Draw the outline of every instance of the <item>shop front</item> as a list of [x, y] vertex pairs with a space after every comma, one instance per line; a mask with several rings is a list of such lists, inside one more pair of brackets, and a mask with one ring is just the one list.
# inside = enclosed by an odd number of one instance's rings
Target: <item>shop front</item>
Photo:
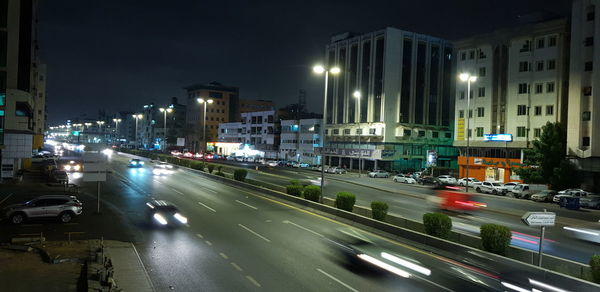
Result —
[[[509, 182], [523, 182], [517, 175], [512, 172], [512, 168], [519, 168], [524, 166], [519, 159], [494, 158], [482, 157], [469, 157], [469, 176], [477, 179], [481, 181], [496, 181], [504, 183]], [[467, 163], [467, 158], [464, 156], [459, 156], [458, 159], [460, 178], [466, 177]]]

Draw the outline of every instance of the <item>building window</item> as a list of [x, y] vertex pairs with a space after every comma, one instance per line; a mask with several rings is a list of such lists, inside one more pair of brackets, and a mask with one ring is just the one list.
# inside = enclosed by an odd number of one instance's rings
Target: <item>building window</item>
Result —
[[468, 114], [469, 112], [469, 118], [472, 118], [473, 116], [473, 110], [469, 110]]
[[481, 97], [485, 97], [485, 87], [480, 87], [478, 90], [478, 96]]
[[526, 83], [520, 83], [518, 86], [518, 93], [520, 94], [524, 94], [528, 93], [528, 84]]
[[540, 94], [543, 93], [543, 85], [542, 83], [539, 83], [535, 84], [535, 92], [536, 94]]
[[356, 134], [358, 135], [362, 135], [363, 133], [362, 128], [358, 128], [360, 129], [356, 129]]
[[590, 86], [588, 86], [583, 88], [582, 92], [584, 96], [591, 96], [592, 94], [592, 87]]
[[591, 61], [587, 62], [585, 62], [584, 67], [584, 71], [592, 71], [593, 69], [593, 62]]
[[464, 118], [464, 110], [459, 110], [459, 118]]
[[411, 132], [413, 131], [405, 129], [403, 132], [403, 136], [411, 136]]
[[534, 138], [539, 138], [541, 135], [541, 128], [534, 128]]
[[542, 107], [540, 106], [535, 106], [534, 109], [534, 114], [535, 116], [539, 116], [542, 115]]
[[553, 115], [553, 105], [547, 105], [546, 108], [546, 115]]
[[465, 91], [460, 91], [459, 95], [459, 99], [462, 100], [466, 99], [465, 98]]
[[527, 109], [526, 105], [518, 105], [517, 114], [517, 115], [521, 116], [522, 115], [526, 115], [527, 113]]
[[526, 135], [526, 128], [524, 127], [517, 127], [517, 137], [525, 137]]
[[553, 59], [547, 61], [547, 70], [555, 70], [556, 68], [556, 61]]
[[468, 132], [467, 134], [470, 139], [472, 136], [472, 129], [468, 129], [467, 133]]
[[545, 47], [545, 39], [543, 38], [541, 38], [537, 40], [537, 49], [540, 49]]
[[485, 59], [486, 57], [485, 52], [484, 54], [483, 50], [480, 49], [479, 52], [479, 59]]
[[370, 128], [369, 130], [369, 134], [372, 135], [376, 135], [376, 128]]
[[419, 131], [418, 132], [418, 137], [425, 137], [425, 131], [421, 130]]
[[343, 130], [344, 135], [350, 135], [351, 133], [351, 129], [344, 129], [344, 132]]
[[591, 146], [590, 145], [590, 137], [582, 137], [582, 146], [587, 147]]
[[446, 132], [445, 134], [445, 138], [451, 138], [452, 136], [452, 134], [450, 132]]
[[537, 61], [536, 64], [536, 71], [543, 71], [544, 69], [544, 61]]
[[333, 129], [333, 135], [339, 135], [339, 129]]
[[439, 132], [435, 131], [432, 131], [432, 138], [438, 138], [439, 136]]
[[528, 40], [527, 39], [520, 50], [520, 52], [529, 52], [530, 50], [530, 41]]
[[593, 46], [594, 39], [592, 38], [594, 37], [586, 37], [584, 43], [585, 46]]
[[469, 51], [469, 59], [474, 59], [475, 55], [475, 51], [474, 50], [470, 50], [472, 51]]
[[551, 93], [554, 92], [555, 88], [555, 86], [554, 82], [548, 82], [546, 85], [546, 91], [547, 93]]
[[477, 110], [477, 117], [484, 117], [485, 109], [484, 107], [478, 107]]
[[476, 130], [476, 137], [483, 137], [484, 128], [482, 127], [477, 127]]
[[595, 17], [595, 12], [593, 9], [592, 11], [588, 11], [586, 15], [586, 20], [589, 21], [593, 21]]
[[325, 135], [329, 135], [329, 129], [325, 129]]
[[582, 120], [585, 121], [590, 121], [591, 117], [591, 112], [589, 111], [584, 111], [582, 114]]
[[479, 77], [485, 77], [486, 75], [486, 67], [480, 67], [479, 70]]
[[461, 55], [461, 60], [464, 60], [462, 61], [466, 60], [466, 52], [462, 52]]
[[550, 38], [549, 36], [548, 43], [548, 47], [555, 47], [557, 42], [557, 37], [555, 36], [551, 36]]
[[529, 62], [523, 61], [525, 62], [519, 62], [519, 72], [525, 72], [529, 71]]

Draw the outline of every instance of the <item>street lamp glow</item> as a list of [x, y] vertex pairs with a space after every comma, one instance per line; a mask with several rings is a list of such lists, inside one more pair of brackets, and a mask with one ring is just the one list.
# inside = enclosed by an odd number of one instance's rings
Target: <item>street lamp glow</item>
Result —
[[477, 80], [477, 76], [470, 75], [469, 73], [462, 73], [459, 75], [459, 79], [464, 82], [468, 81], [473, 82], [475, 82]]
[[324, 67], [320, 65], [317, 65], [313, 67], [313, 71], [318, 74], [323, 74], [321, 73], [325, 72], [325, 68]]
[[117, 118], [113, 119], [113, 122], [117, 123], [122, 121], [122, 119], [118, 118], [120, 119], [115, 119]]
[[208, 104], [212, 104], [214, 101], [212, 99], [208, 99], [207, 102]]
[[337, 74], [341, 72], [341, 69], [338, 67], [332, 67], [334, 68], [330, 68], [329, 72], [333, 74]]
[[358, 91], [354, 91], [353, 96], [353, 97], [357, 98], [361, 98], [361, 94], [360, 91], [356, 90]]
[[96, 123], [99, 125], [102, 125], [106, 122], [102, 121], [97, 121]]

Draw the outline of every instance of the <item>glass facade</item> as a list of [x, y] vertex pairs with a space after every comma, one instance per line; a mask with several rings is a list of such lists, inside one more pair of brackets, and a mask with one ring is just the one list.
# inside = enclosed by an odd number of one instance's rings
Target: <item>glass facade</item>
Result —
[[453, 75], [452, 66], [452, 48], [448, 47], [444, 47], [443, 70], [443, 79], [442, 88], [443, 92], [442, 97], [441, 126], [448, 126], [452, 123], [450, 122], [452, 109], [451, 110], [450, 103], [452, 98], [453, 92], [451, 85], [454, 79]]
[[435, 45], [432, 45], [430, 51], [430, 59], [429, 82], [429, 93], [428, 116], [428, 125], [436, 125], [437, 121], [439, 88], [438, 84], [439, 82], [439, 73], [440, 51], [439, 46]]
[[375, 63], [374, 85], [373, 104], [373, 122], [378, 122], [382, 121], [381, 112], [381, 107], [383, 96], [384, 57], [384, 51], [385, 43], [384, 38], [380, 38], [376, 40]]
[[369, 94], [369, 82], [371, 67], [371, 42], [366, 40], [363, 44], [362, 55], [362, 64], [360, 90], [361, 94], [360, 111], [360, 122], [362, 123], [367, 122], [368, 106]]
[[[358, 45], [352, 45], [350, 49], [350, 57], [348, 73], [349, 75], [349, 88], [350, 94], [352, 94], [360, 89], [357, 87], [358, 75]], [[353, 96], [348, 96], [348, 122], [352, 123], [356, 122], [355, 118], [356, 108], [356, 98]]]
[[340, 48], [338, 58], [338, 66], [341, 70], [341, 73], [337, 75], [336, 80], [337, 78], [337, 92], [336, 123], [340, 124], [344, 122], [344, 109], [346, 81], [346, 67], [345, 69], [346, 61], [346, 55], [347, 53], [346, 48]]
[[408, 123], [410, 120], [410, 113], [411, 83], [412, 61], [412, 39], [405, 39], [403, 42], [402, 65], [402, 74], [400, 98], [400, 123]]
[[[327, 124], [331, 124], [333, 120], [333, 102], [334, 82], [335, 78], [330, 78], [334, 76], [331, 76], [330, 74], [329, 78], [328, 82], [329, 82], [327, 89], [327, 117], [326, 122]], [[330, 68], [334, 67], [335, 61], [335, 50], [330, 50], [328, 54], [328, 63], [327, 67]]]
[[416, 80], [415, 93], [415, 111], [414, 124], [424, 124], [424, 104], [426, 100], [425, 96], [426, 82], [426, 62], [427, 58], [426, 54], [427, 50], [427, 46], [424, 42], [419, 42], [417, 46]]

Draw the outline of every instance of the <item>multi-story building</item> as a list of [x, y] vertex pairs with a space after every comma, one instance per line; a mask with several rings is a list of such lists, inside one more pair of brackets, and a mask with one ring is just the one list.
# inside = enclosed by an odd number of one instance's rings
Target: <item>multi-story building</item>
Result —
[[[467, 94], [467, 84], [457, 81], [456, 92], [455, 127], [456, 131], [454, 145], [460, 150], [459, 163], [459, 176], [466, 176], [467, 164], [467, 139], [470, 147], [469, 176], [482, 180], [502, 181], [519, 180], [511, 172], [511, 168], [522, 166], [522, 150], [531, 147], [531, 141], [540, 136], [542, 127], [548, 122], [565, 122], [568, 73], [568, 23], [566, 19], [544, 20], [543, 15], [532, 15], [522, 18], [530, 21], [513, 28], [500, 30], [455, 42], [457, 72], [469, 74], [478, 78], [471, 84], [471, 91]], [[511, 134], [511, 141], [490, 141], [488, 134]], [[467, 104], [467, 95], [472, 96]]]
[[[166, 114], [166, 129], [165, 126], [165, 112], [160, 110], [159, 106], [159, 114], [156, 118], [156, 123], [154, 126], [154, 132], [155, 136], [160, 142], [161, 148], [164, 143], [162, 142], [166, 136], [167, 144], [164, 146], [168, 149], [178, 146], [177, 144], [177, 138], [185, 138], [186, 114], [186, 106], [178, 103], [178, 99], [176, 97], [172, 97], [170, 103], [164, 107], [161, 108], [165, 109], [169, 109]], [[181, 147], [184, 145], [178, 145]]]
[[363, 169], [383, 168], [401, 170], [420, 169], [427, 164], [426, 156], [429, 151], [436, 151], [438, 156], [437, 166], [452, 167], [456, 166], [456, 151], [452, 146], [453, 90], [455, 75], [452, 65], [452, 46], [450, 42], [439, 38], [389, 27], [384, 29], [361, 35], [347, 33], [334, 36], [326, 49], [328, 67], [339, 66], [342, 74], [330, 75], [326, 108], [326, 144], [324, 150], [327, 164], [358, 169], [359, 152], [366, 164]]
[[155, 127], [162, 127], [157, 123], [160, 118], [162, 121], [162, 114], [159, 109], [154, 103], [149, 103], [151, 104], [144, 105], [143, 110], [139, 113], [143, 116], [138, 119], [137, 126], [137, 135], [136, 139], [137, 147], [142, 147], [146, 149], [160, 149], [160, 137], [159, 139], [155, 132]]
[[600, 192], [600, 100], [596, 92], [600, 87], [600, 52], [598, 42], [600, 38], [600, 0], [574, 0], [572, 8], [570, 58], [568, 123], [567, 154], [582, 172], [584, 187]]
[[218, 126], [219, 138], [219, 142], [234, 142], [248, 145], [249, 149], [261, 151], [261, 157], [272, 159], [279, 159], [280, 124], [276, 116], [276, 111], [272, 110], [270, 111], [252, 112], [242, 113], [242, 122], [222, 123]]
[[315, 150], [320, 144], [320, 126], [323, 119], [302, 119], [298, 120], [281, 120], [281, 140], [279, 148], [279, 157], [286, 160], [294, 161], [311, 164], [320, 164], [320, 160]]
[[[239, 87], [226, 86], [216, 82], [212, 82], [207, 84], [197, 84], [185, 87], [187, 91], [187, 97], [186, 122], [187, 126], [186, 141], [186, 147], [191, 151], [197, 152], [206, 149], [202, 146], [204, 141], [208, 142], [217, 140], [219, 124], [235, 121], [239, 121], [240, 112], [239, 91]], [[197, 98], [201, 98], [206, 101], [212, 100], [212, 103], [199, 103]], [[206, 106], [206, 116], [203, 118], [204, 106]], [[203, 137], [204, 129], [205, 125], [206, 137]]]
[[[240, 108], [239, 112], [241, 113], [252, 112], [265, 111], [274, 110], [274, 106], [275, 107], [273, 102], [269, 100], [259, 100], [241, 99], [240, 102]], [[237, 118], [241, 118], [241, 116]]]
[[39, 61], [37, 38], [37, 0], [9, 0], [0, 2], [0, 154], [2, 167], [0, 177], [5, 178], [12, 177], [18, 169], [29, 167], [33, 150], [42, 146], [45, 121], [45, 83], [46, 67]]

